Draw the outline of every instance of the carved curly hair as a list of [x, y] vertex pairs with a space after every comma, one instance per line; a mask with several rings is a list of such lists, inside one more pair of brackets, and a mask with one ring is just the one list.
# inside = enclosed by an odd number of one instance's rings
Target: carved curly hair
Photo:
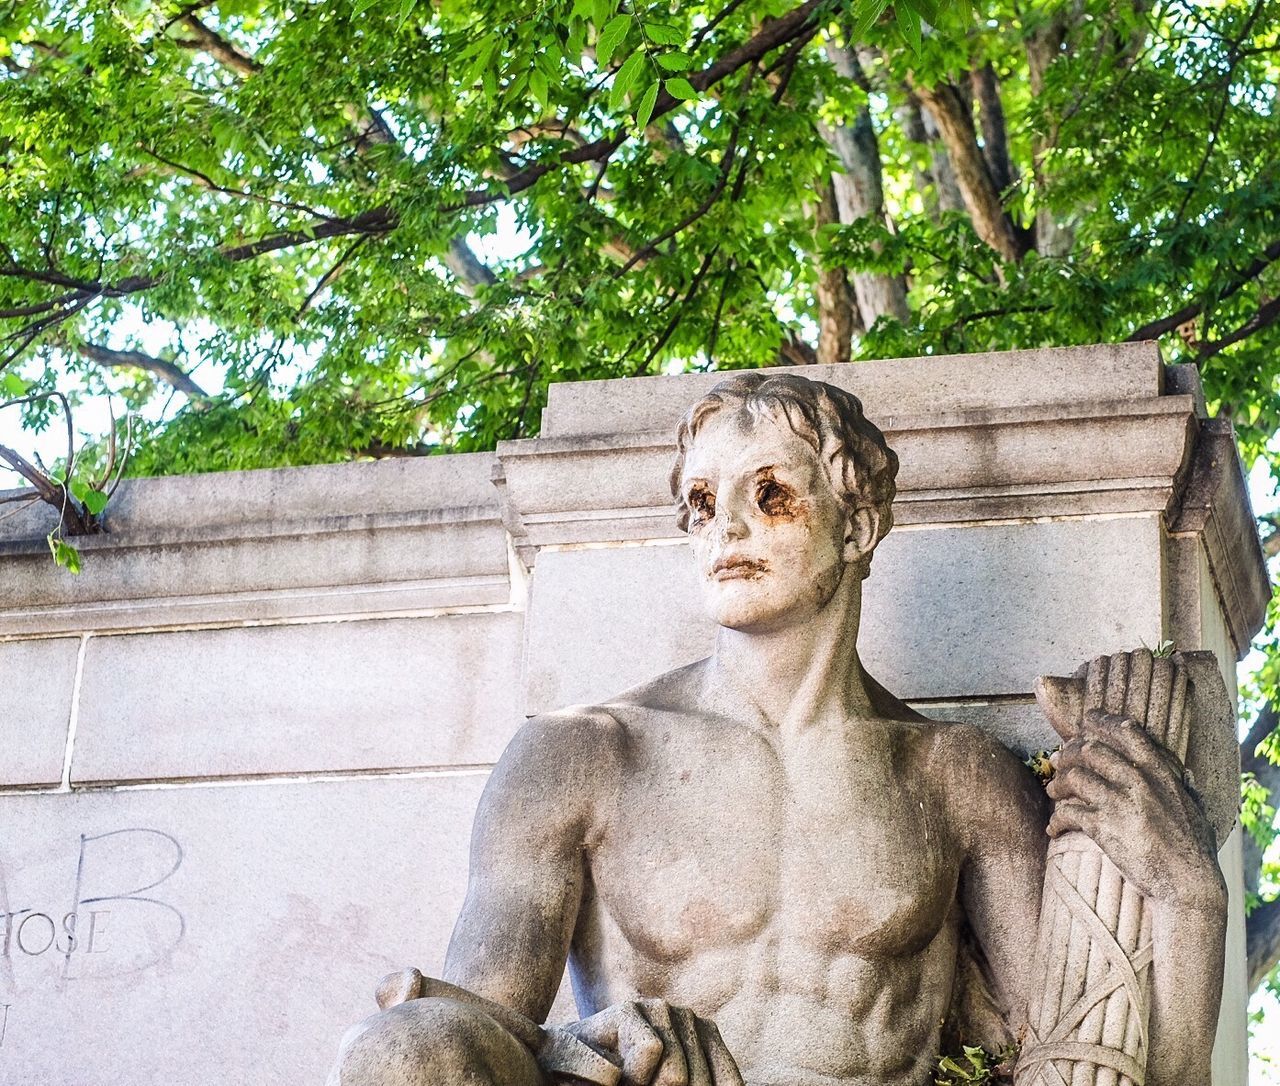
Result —
[[794, 432], [812, 446], [838, 498], [852, 511], [870, 507], [878, 513], [877, 544], [893, 526], [892, 503], [896, 492], [897, 456], [887, 444], [880, 429], [867, 420], [858, 397], [832, 385], [793, 374], [770, 374], [746, 370], [726, 378], [689, 408], [676, 430], [677, 454], [670, 479], [680, 530], [688, 531], [690, 512], [680, 485], [687, 453], [704, 421], [727, 407], [747, 412], [754, 418], [780, 413]]

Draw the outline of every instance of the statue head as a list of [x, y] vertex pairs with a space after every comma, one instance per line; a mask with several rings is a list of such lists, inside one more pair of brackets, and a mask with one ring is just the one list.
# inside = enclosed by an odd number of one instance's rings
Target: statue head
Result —
[[865, 578], [874, 548], [891, 527], [897, 459], [880, 430], [866, 419], [858, 398], [836, 387], [795, 375], [744, 371], [722, 381], [688, 410], [677, 430], [677, 458], [670, 478], [680, 526], [692, 537], [713, 616], [723, 625], [749, 629], [800, 620], [825, 604], [846, 573]]

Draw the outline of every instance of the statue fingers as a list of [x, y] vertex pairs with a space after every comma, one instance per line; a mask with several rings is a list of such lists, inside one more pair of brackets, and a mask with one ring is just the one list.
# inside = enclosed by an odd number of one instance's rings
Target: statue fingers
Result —
[[623, 1083], [627, 1086], [649, 1086], [662, 1061], [666, 1047], [662, 1038], [634, 1002], [618, 1006], [615, 1018], [614, 1047], [623, 1060]]
[[1059, 753], [1055, 765], [1055, 775], [1067, 775], [1079, 767], [1102, 778], [1113, 786], [1125, 790], [1141, 789], [1146, 779], [1141, 769], [1124, 753], [1104, 738], [1089, 736], [1066, 747]]
[[698, 1017], [695, 1023], [701, 1047], [710, 1068], [712, 1083], [716, 1086], [745, 1086], [743, 1079], [735, 1061], [722, 1038], [716, 1023], [710, 1019]]
[[670, 1008], [673, 1025], [684, 1051], [688, 1070], [688, 1086], [712, 1086], [711, 1070], [696, 1027], [696, 1016], [689, 1008], [674, 1006]]
[[1116, 803], [1123, 795], [1123, 789], [1088, 766], [1077, 762], [1065, 769], [1060, 768], [1045, 789], [1049, 797], [1059, 803], [1063, 802], [1080, 801], [1090, 806], [1101, 807]]
[[1151, 736], [1143, 726], [1131, 717], [1118, 714], [1090, 712], [1085, 714], [1082, 731], [1084, 737], [1098, 740], [1112, 746], [1140, 768], [1168, 782], [1181, 775], [1181, 767], [1176, 758], [1164, 745]]
[[651, 1081], [652, 1086], [689, 1086], [689, 1069], [683, 1046], [675, 1031], [670, 1007], [664, 1001], [656, 999], [645, 999], [638, 1004], [644, 1016], [663, 1042], [664, 1052], [658, 1069]]
[[385, 975], [380, 981], [375, 992], [376, 1002], [380, 1010], [384, 1011], [394, 1006], [422, 996], [424, 992], [424, 975], [416, 968], [409, 968]]
[[1095, 838], [1101, 826], [1101, 822], [1097, 809], [1086, 804], [1077, 802], [1064, 802], [1056, 805], [1048, 822], [1047, 831], [1048, 835], [1055, 838], [1065, 833], [1075, 831], [1082, 832], [1091, 838]]

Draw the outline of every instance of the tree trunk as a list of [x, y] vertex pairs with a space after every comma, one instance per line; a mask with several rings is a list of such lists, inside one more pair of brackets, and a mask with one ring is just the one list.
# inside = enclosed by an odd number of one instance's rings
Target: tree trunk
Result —
[[[1029, 81], [1033, 95], [1039, 96], [1044, 90], [1046, 70], [1060, 54], [1066, 41], [1068, 25], [1064, 16], [1057, 15], [1031, 34], [1026, 43]], [[1060, 224], [1049, 208], [1043, 206], [1043, 199], [1036, 199], [1035, 246], [1038, 253], [1044, 256], [1063, 257], [1071, 251], [1074, 241], [1074, 234], [1070, 227]], [[1056, 140], [1056, 135], [1051, 133], [1048, 138], [1040, 137], [1033, 141], [1033, 173], [1037, 192], [1042, 194], [1047, 188], [1047, 177], [1043, 168], [1043, 156]]]
[[929, 148], [931, 160], [928, 170], [915, 170], [916, 186], [922, 197], [932, 219], [936, 222], [942, 213], [964, 210], [963, 200], [935, 120], [912, 90], [906, 87], [906, 99], [895, 112], [895, 116], [908, 140]]
[[[855, 298], [842, 268], [824, 266], [820, 253], [814, 257], [817, 268], [818, 337], [817, 356], [819, 363], [829, 364], [851, 361], [851, 342], [854, 331], [865, 331], [860, 325]], [[821, 185], [820, 199], [815, 210], [815, 220], [818, 228], [839, 222], [839, 213], [832, 183]]]
[[1013, 187], [1017, 179], [1011, 163], [1008, 144], [1006, 123], [998, 81], [993, 65], [989, 62], [981, 68], [974, 71], [971, 77], [974, 94], [978, 104], [978, 111], [983, 143], [983, 153], [997, 191], [1003, 194]]
[[966, 99], [955, 85], [943, 82], [932, 88], [912, 81], [912, 86], [922, 103], [934, 116], [951, 161], [965, 206], [978, 236], [1007, 262], [1018, 262], [1026, 251], [1026, 246], [1005, 212], [996, 185], [978, 144], [971, 111], [965, 106]]
[[[845, 172], [834, 175], [832, 180], [839, 220], [848, 224], [864, 218], [886, 223], [882, 177], [882, 166], [877, 138], [869, 111], [863, 107], [851, 123], [835, 127], [821, 126], [822, 134], [839, 158]], [[869, 329], [879, 317], [887, 315], [904, 324], [909, 321], [910, 313], [907, 303], [905, 277], [869, 272], [853, 272], [852, 281], [863, 324]], [[827, 53], [838, 73], [843, 77], [864, 86], [866, 82], [856, 55], [851, 50], [828, 42]]]

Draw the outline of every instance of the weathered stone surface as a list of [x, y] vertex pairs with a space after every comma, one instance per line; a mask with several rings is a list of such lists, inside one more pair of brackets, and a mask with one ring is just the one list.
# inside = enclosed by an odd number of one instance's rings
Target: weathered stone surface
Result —
[[[889, 538], [897, 461], [855, 398], [797, 375], [733, 374], [686, 414], [677, 433], [677, 521], [689, 535], [690, 576], [665, 586], [669, 625], [687, 634], [695, 604], [715, 623], [712, 654], [613, 696], [536, 718], [513, 740], [496, 768], [473, 827], [472, 884], [449, 951], [443, 987], [410, 973], [384, 983], [379, 1011], [345, 1036], [330, 1086], [429, 1086], [448, 1081], [534, 1086], [553, 1068], [537, 1026], [569, 954], [583, 1015], [565, 1039], [609, 1060], [573, 1073], [596, 1086], [661, 1080], [704, 1064], [717, 1086], [800, 1081], [925, 1083], [954, 1035], [994, 1051], [1020, 1036], [1019, 1086], [1095, 1080], [1099, 1067], [1141, 1083], [1149, 1061], [1164, 1078], [1207, 1081], [1219, 1009], [1228, 900], [1206, 816], [1159, 745], [1185, 761], [1192, 716], [1220, 732], [1230, 703], [1212, 654], [1127, 651], [1145, 626], [1155, 641], [1163, 633], [1162, 524], [1157, 514], [916, 531]], [[615, 598], [623, 566], [668, 564], [679, 553], [669, 547], [549, 549], [539, 558], [529, 633], [598, 677], [626, 640], [648, 654], [688, 652], [682, 638], [655, 644], [653, 600]], [[1073, 677], [1035, 682], [1038, 703], [1063, 741], [1046, 793], [1009, 752], [975, 729], [928, 723], [867, 677], [860, 655], [889, 686], [919, 698], [1016, 695], [1047, 670], [1072, 670]], [[1016, 1016], [971, 1015], [953, 999], [965, 965], [962, 925]], [[529, 660], [530, 699], [571, 700], [543, 660]], [[642, 627], [617, 630], [621, 602], [644, 614]], [[614, 677], [640, 662], [634, 649]]]
[[72, 777], [76, 782], [178, 778], [479, 764], [495, 760], [521, 718], [518, 678], [522, 615], [510, 612], [421, 619], [394, 619], [92, 637], [87, 645]]
[[[27, 986], [0, 1030], [0, 1084], [207, 1081], [257, 1083], [321, 1080], [343, 1026], [372, 1010], [371, 989], [381, 972], [411, 964], [436, 972], [461, 893], [470, 807], [439, 798], [436, 779], [311, 780], [288, 784], [198, 786], [0, 798], [8, 910], [55, 911], [71, 902], [79, 836], [157, 826], [226, 839], [185, 915], [205, 934], [199, 953], [90, 988]], [[959, 359], [848, 367], [849, 387], [877, 386], [893, 444], [904, 454], [895, 527], [873, 569], [863, 648], [868, 650], [876, 588], [894, 563], [893, 547], [921, 536], [902, 552], [900, 574], [943, 596], [983, 551], [964, 542], [982, 528], [993, 561], [1015, 531], [1046, 544], [1021, 548], [1019, 565], [1043, 570], [1051, 588], [1059, 560], [1086, 577], [1096, 597], [1068, 600], [1016, 578], [987, 581], [990, 624], [1024, 621], [1022, 636], [1041, 643], [1060, 627], [1079, 631], [1085, 654], [1164, 636], [1229, 657], [1260, 583], [1247, 550], [1230, 543], [1241, 521], [1239, 466], [1219, 458], [1219, 472], [1186, 472], [1187, 421], [1204, 406], [1193, 371], [1175, 373], [1162, 396], [1151, 348], [1092, 354], [1037, 352], [966, 363]], [[225, 655], [262, 676], [278, 642], [253, 625], [309, 616], [368, 615], [370, 628], [406, 611], [405, 630], [441, 622], [436, 610], [523, 603], [510, 584], [494, 458], [485, 455], [128, 483], [113, 514], [112, 535], [86, 543], [86, 573], [73, 580], [48, 562], [43, 511], [0, 522], [0, 635], [218, 624], [228, 629], [189, 631], [194, 645], [246, 637], [263, 652]], [[613, 545], [679, 538], [665, 488], [673, 442], [663, 412], [683, 410], [705, 380], [698, 375], [613, 386], [554, 388], [545, 441], [505, 445], [500, 460], [520, 516], [506, 510], [525, 550], [540, 547], [527, 640], [531, 710], [601, 698], [710, 650], [712, 628], [701, 616], [683, 548]], [[294, 772], [297, 765], [374, 775], [440, 758], [491, 758], [520, 716], [519, 637], [500, 624], [514, 708], [491, 733], [468, 732], [455, 748], [428, 728], [411, 735], [358, 706], [339, 721], [344, 695], [330, 692], [310, 728], [265, 680], [238, 690], [239, 671], [165, 650], [157, 678], [142, 663], [120, 670], [123, 695], [101, 669], [82, 703], [80, 761], [93, 777]], [[945, 638], [933, 636], [925, 616], [889, 616], [905, 648], [961, 679], [915, 703], [930, 717], [975, 722], [1020, 751], [1049, 744], [1047, 729], [1021, 689], [994, 694], [965, 671], [1000, 636], [955, 617]], [[12, 700], [0, 709], [5, 768], [39, 765], [4, 784], [54, 783], [61, 766], [77, 638], [61, 638], [52, 670], [58, 690], [15, 726]], [[1166, 544], [1156, 599], [1166, 625], [1110, 642], [1084, 638], [1091, 624], [1105, 630], [1140, 591], [1127, 583], [1109, 604], [1113, 573], [1160, 570], [1147, 530], [1105, 528], [1115, 514], [1142, 513], [1154, 525], [1186, 479], [1199, 479]], [[1244, 951], [1237, 833], [1219, 855], [1232, 890], [1223, 1003], [1213, 1061], [1214, 1086], [1243, 1086], [1246, 1078]], [[355, 643], [317, 683], [328, 692], [354, 671], [372, 702], [384, 696], [370, 675], [384, 675], [400, 718], [421, 712], [395, 669], [367, 659], [370, 652], [398, 657], [400, 646], [373, 636]], [[159, 837], [92, 840], [89, 849], [130, 845], [132, 862], [163, 862]], [[261, 975], [238, 964], [278, 950], [303, 962], [305, 973]], [[898, 694], [927, 673], [888, 658], [870, 666]], [[949, 381], [901, 388], [876, 384], [903, 368]], [[1090, 567], [1068, 526], [1111, 541]], [[10, 966], [24, 977], [59, 951], [32, 956], [12, 947]], [[1063, 672], [1080, 661], [1062, 644], [1059, 661], [1027, 667]], [[24, 947], [37, 948], [46, 930], [38, 918], [23, 930]], [[324, 912], [318, 893], [368, 912]], [[576, 669], [546, 667], [551, 653], [578, 656]], [[188, 708], [180, 690], [193, 684], [209, 696]], [[368, 939], [345, 934], [350, 917], [364, 917]], [[165, 912], [150, 910], [156, 941], [163, 942]], [[9, 860], [17, 848], [27, 875], [15, 882]], [[290, 669], [312, 666], [292, 649], [282, 655]], [[324, 1017], [312, 1012], [315, 1000], [342, 1000]], [[259, 797], [289, 789], [299, 799], [269, 803]], [[188, 736], [176, 714], [186, 711], [199, 723]], [[162, 644], [150, 635], [127, 638], [134, 647]], [[562, 990], [554, 1020], [571, 1017]], [[598, 609], [620, 606], [606, 629]], [[309, 707], [315, 691], [293, 691]]]
[[[1096, 401], [1138, 399], [1159, 393], [1162, 369], [1156, 343], [1140, 343], [859, 362], [853, 365], [811, 366], [771, 371], [797, 373], [853, 391], [862, 400], [868, 416], [888, 431], [894, 429], [894, 420], [902, 415], [1049, 404], [1074, 405]], [[542, 435], [549, 438], [589, 434], [620, 434], [646, 430], [672, 431], [688, 405], [711, 389], [724, 375], [710, 373], [622, 380], [574, 382], [552, 385], [543, 418]]]
[[80, 638], [56, 638], [31, 641], [0, 642], [0, 760], [0, 786], [56, 784], [61, 778], [73, 697]]
[[128, 481], [110, 505], [106, 533], [76, 540], [84, 559], [82, 575], [73, 579], [49, 562], [41, 509], [0, 527], [0, 632], [27, 633], [115, 629], [494, 604], [510, 597], [508, 551], [488, 454]]
[[[893, 416], [885, 432], [900, 461], [894, 512], [896, 525], [965, 524], [990, 520], [1164, 512], [1176, 497], [1184, 465], [1191, 452], [1196, 425], [1193, 396], [1150, 396], [1142, 400], [1072, 405], [1037, 405]], [[679, 536], [670, 514], [668, 474], [674, 451], [674, 436], [664, 430], [604, 436], [582, 435], [498, 443], [497, 472], [506, 502], [505, 520], [527, 564], [534, 563], [538, 547]]]
[[[179, 788], [49, 796], [0, 796], [0, 862], [8, 947], [0, 973], [0, 1016], [7, 1014], [0, 1051], [0, 1085], [103, 1086], [108, 1083], [321, 1083], [345, 1026], [375, 1009], [372, 987], [380, 975], [408, 961], [438, 970], [465, 887], [468, 825], [486, 775], [474, 773], [421, 779], [327, 781], [309, 784]], [[70, 950], [64, 919], [69, 912], [78, 940]]]
[[[906, 700], [1029, 693], [1035, 676], [1073, 669], [1081, 658], [1161, 639], [1160, 526], [1154, 515], [1017, 524], [991, 524], [945, 530], [893, 530], [877, 550], [867, 585], [861, 648], [868, 670]], [[568, 704], [597, 701], [661, 671], [710, 654], [715, 627], [702, 615], [691, 558], [684, 546], [555, 549], [540, 555], [530, 603], [525, 709], [531, 714]]]
[[1264, 621], [1269, 582], [1254, 517], [1230, 422], [1222, 419], [1207, 419], [1198, 437], [1189, 477], [1170, 523], [1170, 534], [1173, 540], [1195, 539], [1201, 543], [1215, 585], [1222, 600], [1221, 608], [1237, 660], [1248, 652], [1251, 638]]
[[543, 553], [539, 559], [526, 617], [525, 710], [530, 716], [567, 705], [598, 702], [669, 668], [689, 663], [711, 653], [716, 625], [701, 612], [692, 559], [686, 545], [573, 549]]

